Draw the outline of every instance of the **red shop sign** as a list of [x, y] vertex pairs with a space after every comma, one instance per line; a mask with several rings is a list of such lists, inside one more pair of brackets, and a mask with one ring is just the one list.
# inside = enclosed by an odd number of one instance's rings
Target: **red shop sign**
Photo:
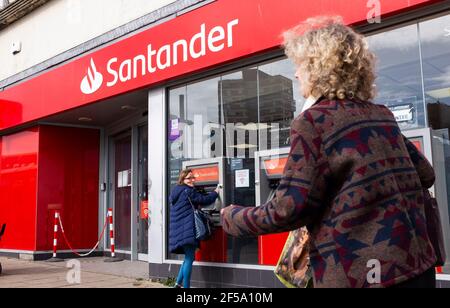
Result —
[[[138, 89], [155, 85], [174, 78], [272, 49], [279, 48], [281, 40], [280, 34], [286, 29], [311, 16], [328, 14], [342, 15], [347, 24], [364, 23], [372, 10], [367, 0], [324, 0], [308, 1], [288, 0], [279, 1], [267, 0], [218, 0], [209, 4], [111, 45], [68, 63], [27, 81], [0, 92], [0, 130], [15, 126], [67, 110]], [[378, 8], [381, 15], [392, 14], [422, 5], [438, 2], [444, 0], [383, 0]]]

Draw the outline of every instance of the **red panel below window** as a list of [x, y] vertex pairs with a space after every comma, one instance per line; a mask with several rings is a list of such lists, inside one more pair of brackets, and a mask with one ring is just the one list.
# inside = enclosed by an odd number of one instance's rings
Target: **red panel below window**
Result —
[[227, 263], [227, 237], [222, 228], [219, 228], [215, 229], [213, 236], [210, 240], [201, 242], [200, 249], [201, 250], [197, 251], [195, 260], [198, 261], [210, 262]]

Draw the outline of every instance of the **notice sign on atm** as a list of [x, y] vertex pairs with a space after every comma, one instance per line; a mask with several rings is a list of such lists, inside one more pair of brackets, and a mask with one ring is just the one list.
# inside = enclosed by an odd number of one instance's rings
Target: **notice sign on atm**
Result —
[[219, 167], [220, 166], [217, 165], [213, 166], [204, 167], [196, 168], [192, 168], [193, 170], [194, 175], [196, 179], [196, 182], [218, 182], [219, 180]]
[[271, 176], [282, 175], [286, 164], [288, 159], [288, 157], [283, 157], [281, 158], [277, 158], [264, 160], [264, 169], [265, 169], [268, 176]]
[[238, 188], [246, 188], [250, 187], [250, 170], [248, 169], [244, 169], [242, 170], [236, 170], [235, 173], [235, 187]]

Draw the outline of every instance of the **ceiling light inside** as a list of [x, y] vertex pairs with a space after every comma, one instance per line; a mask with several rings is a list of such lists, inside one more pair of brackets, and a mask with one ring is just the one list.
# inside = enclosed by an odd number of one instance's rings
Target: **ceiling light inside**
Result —
[[243, 149], [248, 149], [257, 148], [257, 145], [251, 144], [236, 144], [238, 145], [229, 146], [230, 148]]
[[137, 108], [133, 106], [129, 105], [125, 105], [121, 106], [121, 109], [124, 110], [136, 110]]
[[271, 125], [264, 123], [249, 123], [245, 125], [239, 125], [239, 124], [235, 126], [236, 129], [252, 131], [263, 130], [272, 128], [271, 127]]
[[439, 89], [426, 92], [426, 94], [435, 99], [441, 99], [445, 98], [450, 97], [450, 88], [442, 88], [444, 89]]
[[78, 121], [85, 122], [91, 122], [92, 120], [92, 118], [88, 117], [80, 117], [79, 116]]

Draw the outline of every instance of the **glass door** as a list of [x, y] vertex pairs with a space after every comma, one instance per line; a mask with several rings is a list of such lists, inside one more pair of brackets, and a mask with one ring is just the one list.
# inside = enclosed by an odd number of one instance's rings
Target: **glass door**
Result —
[[127, 252], [131, 252], [131, 230], [132, 186], [132, 144], [131, 131], [129, 131], [113, 138], [112, 143], [111, 154], [114, 156], [110, 158], [112, 175], [111, 176], [111, 181], [113, 181], [114, 189], [112, 195], [113, 201], [115, 232], [115, 239], [116, 249], [122, 251]]
[[139, 220], [137, 226], [137, 241], [138, 259], [144, 261], [148, 261], [148, 232], [149, 228], [148, 211], [149, 207], [148, 200], [148, 192], [149, 188], [148, 183], [148, 125], [143, 125], [138, 128], [138, 198]]

